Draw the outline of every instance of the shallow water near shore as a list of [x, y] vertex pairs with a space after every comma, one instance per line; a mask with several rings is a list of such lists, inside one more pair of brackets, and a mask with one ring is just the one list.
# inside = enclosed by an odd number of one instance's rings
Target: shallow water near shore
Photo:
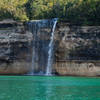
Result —
[[58, 77], [50, 76], [52, 77], [38, 76], [0, 76], [0, 100], [100, 100], [100, 78], [95, 78], [77, 77]]

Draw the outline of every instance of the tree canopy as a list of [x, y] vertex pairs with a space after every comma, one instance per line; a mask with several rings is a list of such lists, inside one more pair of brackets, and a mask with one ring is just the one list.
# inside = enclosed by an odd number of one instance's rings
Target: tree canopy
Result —
[[11, 18], [16, 20], [25, 21], [29, 20], [51, 18], [58, 17], [60, 20], [65, 21], [72, 23], [86, 25], [90, 24], [91, 25], [100, 25], [100, 0], [0, 0], [0, 20], [8, 18]]

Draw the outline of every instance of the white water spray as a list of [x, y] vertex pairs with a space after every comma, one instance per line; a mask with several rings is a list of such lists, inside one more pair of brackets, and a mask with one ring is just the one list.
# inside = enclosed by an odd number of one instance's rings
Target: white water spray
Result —
[[[51, 75], [52, 71], [53, 57], [53, 48], [54, 42], [53, 44], [54, 40], [54, 32], [56, 27], [57, 19], [58, 18], [54, 18], [54, 19], [45, 20], [41, 20], [31, 21], [28, 23], [29, 31], [32, 32], [33, 36], [33, 42], [32, 46], [33, 44], [32, 57], [32, 64], [31, 68], [32, 68], [30, 72], [29, 71], [29, 75]], [[50, 43], [48, 40], [48, 34], [49, 32], [50, 34]], [[44, 34], [46, 35], [42, 38], [42, 36], [41, 38], [42, 34]], [[47, 36], [47, 38], [46, 38], [45, 36]], [[48, 33], [47, 34], [46, 34], [44, 33]]]
[[51, 75], [52, 73], [52, 62], [53, 64], [52, 59], [53, 54], [52, 56], [53, 52], [53, 48], [54, 36], [54, 32], [56, 27], [57, 21], [57, 19], [54, 19], [54, 24], [52, 29], [50, 41], [49, 46], [48, 55], [48, 59], [46, 71], [46, 75]]

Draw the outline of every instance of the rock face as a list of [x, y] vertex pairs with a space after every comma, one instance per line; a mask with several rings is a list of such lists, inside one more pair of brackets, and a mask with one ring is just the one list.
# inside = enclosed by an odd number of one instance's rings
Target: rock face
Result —
[[[100, 74], [100, 26], [80, 26], [70, 25], [66, 23], [58, 23], [56, 28], [54, 40], [55, 40], [55, 48], [54, 46], [55, 52], [55, 59], [53, 69], [52, 71], [57, 75], [67, 75], [86, 76], [99, 76]], [[21, 23], [18, 23], [15, 22], [11, 23], [0, 23], [0, 74], [24, 74], [29, 72], [33, 69], [31, 67], [32, 61], [32, 46], [34, 42], [33, 36], [31, 32], [29, 32], [26, 26]], [[49, 32], [51, 31], [46, 28], [47, 29], [41, 30], [39, 37], [39, 42], [44, 41], [45, 44], [47, 43], [45, 41], [48, 41], [50, 37]], [[40, 52], [46, 49], [41, 48], [41, 44], [40, 47]]]
[[54, 70], [57, 74], [62, 75], [73, 75], [90, 76], [99, 76], [100, 74], [100, 41], [100, 26], [74, 26], [69, 25], [66, 23], [58, 23], [58, 24], [55, 35], [55, 41], [56, 45], [55, 54], [55, 59]]
[[32, 34], [26, 31], [25, 32], [25, 28], [23, 24], [14, 22], [12, 23], [8, 23], [4, 22], [6, 23], [0, 23], [0, 50], [0, 74], [24, 74], [31, 70], [31, 55], [32, 49], [31, 45], [33, 44], [31, 44], [32, 38]]

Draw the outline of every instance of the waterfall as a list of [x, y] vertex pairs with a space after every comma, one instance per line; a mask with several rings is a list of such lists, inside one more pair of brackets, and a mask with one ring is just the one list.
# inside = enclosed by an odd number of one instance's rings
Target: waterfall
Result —
[[48, 55], [48, 59], [46, 71], [46, 75], [51, 75], [52, 73], [52, 66], [51, 68], [53, 61], [52, 63], [52, 58], [53, 54], [52, 56], [53, 52], [53, 47], [54, 37], [54, 33], [56, 26], [57, 22], [57, 18], [54, 22], [53, 28], [52, 29], [50, 41], [49, 46]]
[[32, 64], [31, 68], [32, 68], [30, 73], [28, 74], [33, 75], [51, 75], [52, 71], [53, 57], [53, 53], [54, 37], [54, 32], [56, 27], [57, 19], [58, 18], [53, 18], [55, 19], [43, 20], [37, 20], [28, 22], [28, 29], [33, 35], [33, 40], [32, 49], [33, 47], [32, 54]]

